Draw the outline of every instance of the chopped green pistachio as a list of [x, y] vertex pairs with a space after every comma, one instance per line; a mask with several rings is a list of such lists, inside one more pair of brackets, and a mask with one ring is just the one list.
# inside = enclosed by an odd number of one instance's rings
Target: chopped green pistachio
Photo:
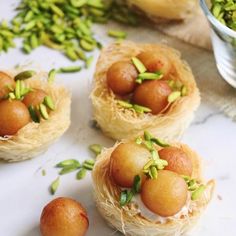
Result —
[[108, 32], [108, 36], [116, 38], [122, 38], [122, 39], [126, 38], [127, 34], [126, 32], [115, 30], [109, 30]]
[[54, 69], [53, 69], [49, 71], [48, 76], [48, 81], [49, 83], [53, 83], [54, 82], [57, 71]]
[[124, 108], [131, 108], [134, 106], [130, 103], [125, 101], [119, 100], [117, 100], [117, 104]]
[[187, 88], [184, 84], [181, 89], [181, 96], [187, 96], [188, 93]]
[[152, 73], [148, 72], [144, 72], [144, 73], [139, 74], [137, 80], [152, 80], [161, 79], [163, 76], [164, 75], [160, 72]]
[[78, 161], [75, 159], [68, 159], [63, 161], [62, 161], [56, 164], [56, 167], [62, 168], [70, 166], [74, 166], [79, 167], [81, 166], [79, 162], [80, 161]]
[[77, 173], [76, 175], [76, 179], [81, 180], [82, 179], [86, 176], [87, 170], [85, 168], [81, 168]]
[[206, 188], [206, 186], [202, 185], [200, 185], [196, 190], [192, 192], [191, 199], [194, 201], [200, 198], [201, 196], [204, 192]]
[[46, 172], [45, 169], [42, 169], [42, 176], [46, 176]]
[[72, 66], [68, 67], [61, 67], [58, 72], [63, 73], [74, 73], [79, 72], [82, 68], [79, 66]]
[[51, 97], [50, 96], [46, 96], [44, 99], [44, 103], [43, 101], [44, 105], [45, 105], [51, 110], [55, 110], [55, 105]]
[[33, 122], [38, 123], [40, 122], [40, 119], [35, 109], [31, 104], [28, 109], [32, 120]]
[[134, 103], [133, 108], [137, 113], [142, 113], [140, 114], [145, 113], [149, 113], [153, 111], [149, 108], [135, 104]]
[[44, 104], [40, 104], [39, 106], [39, 110], [42, 117], [46, 120], [50, 119], [49, 118], [48, 111], [47, 113], [47, 108]]
[[89, 146], [89, 149], [97, 156], [101, 153], [102, 149], [102, 146], [99, 144], [93, 144]]
[[168, 97], [168, 101], [169, 103], [173, 103], [175, 101], [179, 98], [181, 97], [181, 92], [179, 91], [175, 91], [171, 93]]
[[18, 80], [23, 80], [28, 79], [32, 77], [36, 74], [36, 72], [32, 70], [28, 70], [26, 71], [20, 72], [20, 73], [16, 75], [14, 79], [17, 81]]
[[71, 165], [63, 167], [59, 173], [59, 175], [62, 175], [70, 173], [75, 171], [80, 168], [80, 165], [74, 164], [72, 165]]
[[164, 147], [169, 147], [170, 145], [166, 142], [165, 141], [158, 138], [154, 138], [154, 136], [151, 140], [159, 146]]
[[51, 194], [54, 195], [56, 192], [59, 186], [60, 182], [60, 178], [59, 177], [53, 181], [50, 187]]
[[136, 138], [135, 142], [137, 142], [135, 143], [139, 145], [142, 144], [143, 141], [141, 137], [137, 137], [139, 138]]
[[131, 59], [132, 61], [139, 73], [141, 73], [141, 74], [147, 71], [146, 67], [144, 65], [137, 57], [134, 57]]

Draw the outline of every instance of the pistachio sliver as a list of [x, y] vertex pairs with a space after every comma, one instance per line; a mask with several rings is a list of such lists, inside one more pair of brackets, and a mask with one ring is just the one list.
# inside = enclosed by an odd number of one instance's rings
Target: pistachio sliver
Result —
[[170, 145], [166, 142], [165, 141], [158, 138], [151, 138], [151, 142], [152, 141], [158, 145], [158, 146], [163, 147], [169, 147]]
[[117, 100], [117, 104], [124, 108], [131, 108], [134, 106], [130, 103], [125, 101], [119, 100]]
[[12, 92], [11, 91], [8, 95], [10, 99], [14, 100], [16, 97], [14, 93]]
[[57, 71], [54, 69], [53, 69], [49, 71], [48, 76], [48, 81], [49, 83], [53, 83], [55, 79], [56, 73]]
[[86, 176], [87, 170], [85, 168], [81, 168], [77, 173], [76, 175], [76, 179], [81, 180], [82, 179]]
[[83, 163], [83, 168], [87, 169], [88, 170], [93, 170], [94, 164], [90, 164], [86, 162]]
[[163, 76], [164, 75], [160, 72], [152, 73], [148, 72], [144, 72], [144, 73], [139, 74], [137, 79], [146, 80], [152, 80], [161, 79]]
[[116, 38], [122, 38], [122, 39], [126, 38], [127, 35], [126, 32], [122, 31], [114, 30], [109, 30], [108, 32], [108, 36]]
[[131, 59], [132, 61], [139, 73], [141, 73], [141, 74], [147, 71], [146, 67], [144, 65], [137, 57], [134, 57]]
[[199, 199], [205, 190], [206, 188], [206, 186], [202, 185], [200, 185], [196, 190], [192, 192], [191, 198], [193, 201]]
[[32, 120], [34, 121], [32, 122], [39, 123], [40, 121], [40, 120], [37, 113], [32, 105], [30, 105], [28, 109]]
[[44, 99], [44, 105], [45, 105], [51, 110], [55, 110], [55, 106], [53, 101], [51, 97], [50, 96], [46, 96]]
[[62, 175], [70, 173], [75, 171], [79, 168], [81, 167], [79, 166], [75, 164], [76, 165], [72, 165], [66, 166], [62, 169], [61, 170], [59, 173], [59, 175]]
[[158, 173], [157, 168], [155, 166], [151, 166], [150, 170], [151, 174], [151, 178], [153, 179], [157, 179]]
[[148, 113], [153, 111], [149, 108], [135, 104], [134, 103], [133, 108], [137, 113], [142, 113], [140, 114], [144, 113]]
[[136, 138], [135, 142], [137, 142], [135, 143], [139, 145], [142, 144], [143, 141], [141, 137], [137, 137], [139, 138]]
[[168, 101], [169, 103], [173, 103], [175, 101], [180, 97], [181, 97], [181, 92], [179, 91], [175, 91], [171, 93], [168, 97]]
[[102, 150], [102, 146], [99, 144], [93, 144], [89, 146], [89, 148], [96, 156], [100, 154]]
[[139, 193], [141, 189], [141, 177], [138, 175], [137, 174], [134, 178], [132, 190], [136, 193]]
[[187, 92], [187, 88], [184, 84], [181, 89], [181, 96], [187, 96], [188, 90]]
[[60, 178], [59, 177], [53, 181], [50, 187], [51, 194], [54, 195], [58, 188], [60, 183]]
[[148, 161], [143, 168], [143, 170], [147, 170], [148, 169], [154, 164], [154, 159], [153, 161], [152, 159]]
[[69, 166], [75, 166], [80, 167], [81, 166], [79, 162], [80, 161], [78, 161], [75, 159], [68, 159], [63, 161], [62, 161], [57, 164], [56, 163], [56, 167], [58, 167], [63, 168]]
[[19, 80], [16, 81], [15, 92], [15, 96], [18, 101], [21, 97], [21, 81]]
[[127, 192], [128, 194], [127, 190], [125, 190], [121, 192], [119, 201], [120, 205], [121, 206], [122, 206], [126, 205], [127, 199]]
[[59, 72], [64, 73], [73, 73], [78, 72], [82, 69], [81, 66], [71, 66], [69, 67], [61, 67], [59, 70]]
[[31, 70], [26, 70], [28, 71], [24, 71], [16, 75], [14, 79], [17, 81], [18, 80], [23, 80], [28, 79], [35, 75], [37, 73], [35, 71]]
[[49, 119], [49, 114], [48, 116], [47, 108], [44, 104], [40, 104], [39, 106], [39, 110], [41, 115], [45, 120]]

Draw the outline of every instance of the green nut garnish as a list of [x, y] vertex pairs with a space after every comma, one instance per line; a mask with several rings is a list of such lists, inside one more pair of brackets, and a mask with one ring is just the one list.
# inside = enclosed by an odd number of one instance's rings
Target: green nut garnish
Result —
[[32, 77], [36, 74], [36, 72], [31, 70], [27, 70], [27, 71], [20, 72], [20, 73], [16, 75], [14, 79], [17, 81], [18, 80], [23, 80], [28, 79]]
[[233, 30], [236, 31], [236, 2], [233, 0], [211, 0], [212, 5], [210, 10], [217, 20], [221, 21], [220, 22], [228, 27]]

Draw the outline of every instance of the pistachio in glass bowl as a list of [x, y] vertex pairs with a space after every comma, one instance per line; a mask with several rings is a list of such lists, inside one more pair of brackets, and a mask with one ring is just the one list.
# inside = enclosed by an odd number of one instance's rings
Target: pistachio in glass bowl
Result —
[[236, 0], [200, 0], [201, 6], [211, 26], [211, 35], [214, 53], [217, 66], [219, 72], [224, 79], [232, 86], [236, 88]]

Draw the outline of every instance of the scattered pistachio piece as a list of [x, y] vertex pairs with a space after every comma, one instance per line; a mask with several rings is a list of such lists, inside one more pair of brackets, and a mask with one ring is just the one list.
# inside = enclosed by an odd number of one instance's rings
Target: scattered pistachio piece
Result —
[[181, 97], [181, 92], [179, 91], [175, 91], [171, 93], [168, 97], [168, 101], [169, 103], [173, 103], [175, 101], [180, 97]]
[[56, 192], [59, 186], [60, 182], [60, 178], [59, 177], [53, 181], [50, 187], [51, 194], [54, 195]]
[[139, 74], [137, 80], [152, 80], [161, 79], [163, 76], [164, 75], [160, 72], [152, 73], [148, 72], [144, 72], [144, 73]]
[[63, 167], [59, 173], [59, 175], [62, 175], [70, 173], [75, 171], [80, 168], [80, 164], [79, 167], [76, 163], [75, 165], [71, 165]]
[[72, 66], [68, 67], [63, 67], [58, 70], [59, 73], [72, 73], [79, 72], [82, 68], [79, 66]]
[[78, 161], [75, 159], [69, 159], [62, 161], [57, 164], [56, 163], [56, 167], [62, 168], [70, 166], [75, 166], [80, 167], [81, 166], [79, 162], [80, 161]]
[[55, 110], [55, 106], [53, 101], [51, 97], [50, 96], [46, 96], [44, 99], [44, 103], [43, 101], [44, 105], [45, 105], [51, 110]]
[[147, 71], [146, 67], [144, 65], [137, 57], [134, 57], [131, 59], [132, 61], [139, 73], [141, 73], [141, 74]]
[[123, 31], [113, 30], [109, 30], [108, 32], [108, 36], [116, 38], [122, 38], [123, 39], [127, 37], [127, 33]]
[[205, 190], [206, 188], [206, 186], [202, 185], [200, 185], [196, 190], [192, 192], [191, 198], [193, 201], [196, 200], [201, 197], [201, 196]]
[[187, 96], [188, 90], [187, 92], [187, 88], [184, 84], [181, 89], [181, 96]]
[[49, 83], [53, 83], [55, 80], [56, 72], [58, 72], [54, 69], [53, 69], [49, 71], [48, 76], [48, 81]]
[[84, 168], [82, 168], [77, 172], [76, 179], [80, 180], [84, 178], [86, 176], [87, 170]]
[[42, 176], [46, 176], [46, 172], [45, 169], [42, 169], [42, 173], [41, 171], [42, 175]]
[[28, 79], [32, 77], [36, 74], [36, 72], [32, 70], [28, 70], [26, 71], [20, 72], [20, 73], [16, 75], [14, 79], [17, 81], [18, 80], [23, 80]]
[[32, 105], [30, 105], [28, 109], [32, 120], [34, 121], [32, 122], [39, 123], [40, 121], [40, 119], [37, 113]]
[[97, 156], [101, 153], [102, 149], [102, 146], [99, 144], [93, 144], [89, 146], [89, 149]]
[[145, 113], [149, 113], [153, 111], [149, 108], [135, 104], [134, 103], [133, 108], [137, 113], [142, 113], [140, 114]]
[[134, 106], [130, 103], [125, 101], [119, 100], [117, 100], [118, 105], [119, 105], [124, 108], [131, 108]]
[[46, 120], [50, 119], [49, 118], [48, 111], [47, 113], [47, 108], [44, 104], [40, 104], [39, 106], [39, 110], [42, 117]]

